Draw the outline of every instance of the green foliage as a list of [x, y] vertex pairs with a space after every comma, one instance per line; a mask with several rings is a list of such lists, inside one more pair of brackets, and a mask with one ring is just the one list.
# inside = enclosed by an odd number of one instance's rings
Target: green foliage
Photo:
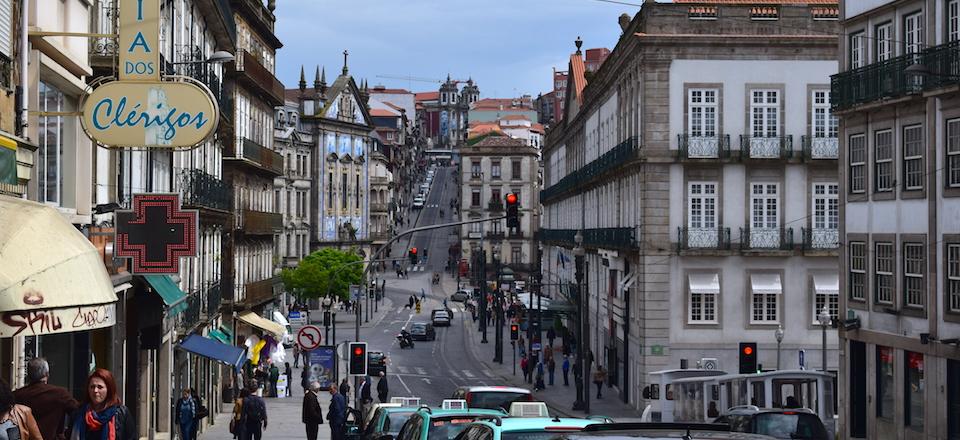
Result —
[[281, 277], [287, 291], [296, 293], [303, 298], [320, 298], [326, 296], [329, 287], [330, 294], [337, 296], [342, 300], [349, 300], [349, 285], [354, 284], [362, 285], [363, 263], [359, 263], [346, 266], [346, 264], [363, 261], [353, 250], [345, 251], [330, 248], [326, 248], [315, 252], [303, 258], [296, 269], [283, 269]]

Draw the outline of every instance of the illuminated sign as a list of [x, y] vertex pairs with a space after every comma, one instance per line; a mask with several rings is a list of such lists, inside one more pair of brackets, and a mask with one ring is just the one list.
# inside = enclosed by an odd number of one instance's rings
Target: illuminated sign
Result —
[[175, 77], [173, 81], [162, 81], [159, 48], [159, 33], [160, 7], [159, 0], [119, 0], [119, 80], [102, 84], [85, 97], [82, 104], [83, 115], [81, 119], [83, 127], [91, 138], [109, 147], [158, 148], [192, 148], [203, 142], [212, 135], [218, 123], [219, 109], [208, 88], [198, 81], [185, 77]]
[[180, 210], [179, 194], [136, 194], [133, 199], [133, 209], [126, 211], [116, 211], [116, 234], [114, 256], [119, 257], [128, 257], [132, 259], [132, 274], [177, 274], [179, 270], [179, 257], [197, 256], [197, 237], [198, 213], [194, 210]]

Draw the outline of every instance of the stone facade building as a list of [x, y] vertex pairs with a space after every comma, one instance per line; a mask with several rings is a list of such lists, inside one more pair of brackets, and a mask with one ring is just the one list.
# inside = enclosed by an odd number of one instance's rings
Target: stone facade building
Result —
[[[766, 371], [777, 368], [776, 329], [784, 327], [781, 368], [798, 368], [798, 351], [805, 350], [807, 366], [820, 365], [823, 354], [815, 311], [826, 305], [833, 316], [837, 315], [837, 229], [836, 124], [829, 116], [829, 73], [836, 70], [836, 4], [790, 2], [759, 8], [732, 1], [677, 1], [671, 4], [647, 2], [635, 17], [620, 20], [623, 35], [599, 69], [589, 76], [580, 50], [570, 57], [563, 115], [545, 139], [542, 230], [544, 284], [574, 280], [573, 237], [580, 230], [584, 238], [590, 333], [586, 344], [606, 370], [621, 399], [641, 410], [649, 403], [642, 395], [651, 371], [700, 365], [738, 372], [738, 342], [758, 342], [759, 362]], [[831, 336], [826, 352], [830, 371], [837, 367], [835, 337]]]
[[840, 202], [842, 223], [841, 306], [848, 324], [841, 327], [840, 416], [842, 438], [901, 439], [960, 438], [960, 218], [960, 98], [956, 93], [958, 81], [957, 52], [960, 42], [960, 1], [842, 1], [842, 26], [839, 58], [841, 72], [832, 77], [831, 105], [840, 118]]
[[312, 134], [304, 129], [300, 119], [299, 107], [295, 102], [287, 101], [284, 106], [277, 108], [274, 135], [274, 143], [276, 150], [284, 159], [284, 173], [274, 180], [274, 198], [283, 217], [283, 231], [276, 241], [276, 253], [282, 260], [283, 267], [296, 267], [301, 259], [310, 252], [310, 225], [311, 199], [313, 176], [311, 168], [315, 143]]

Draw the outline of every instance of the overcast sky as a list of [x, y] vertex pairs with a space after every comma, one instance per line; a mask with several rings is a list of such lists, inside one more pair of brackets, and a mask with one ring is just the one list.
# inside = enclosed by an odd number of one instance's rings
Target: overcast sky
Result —
[[439, 85], [425, 82], [378, 78], [378, 75], [442, 79], [449, 73], [454, 79], [474, 78], [480, 88], [482, 97], [509, 97], [551, 91], [551, 67], [565, 70], [577, 36], [584, 40], [584, 48], [603, 47], [613, 48], [620, 34], [617, 18], [622, 13], [636, 14], [637, 7], [591, 0], [283, 0], [278, 2], [276, 33], [285, 46], [277, 52], [277, 76], [288, 89], [297, 87], [301, 63], [306, 66], [308, 87], [312, 85], [315, 65], [326, 66], [328, 84], [341, 72], [344, 48], [349, 50], [349, 70], [356, 79], [367, 79], [371, 87], [377, 84], [420, 91], [437, 90]]

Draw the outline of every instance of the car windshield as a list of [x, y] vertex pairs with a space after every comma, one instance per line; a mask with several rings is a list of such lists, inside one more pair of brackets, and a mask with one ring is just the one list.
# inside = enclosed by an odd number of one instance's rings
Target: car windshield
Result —
[[426, 326], [421, 324], [422, 325], [415, 325], [411, 326], [411, 332], [422, 332], [426, 331]]
[[826, 439], [828, 436], [819, 420], [814, 416], [809, 414], [789, 413], [764, 413], [755, 415], [754, 420], [755, 428], [753, 433], [767, 435], [782, 439], [800, 438], [807, 439]]
[[454, 438], [461, 432], [471, 423], [481, 417], [480, 415], [463, 415], [454, 417], [442, 418], [435, 418], [430, 420], [430, 425], [428, 431], [427, 440], [449, 440]]
[[391, 412], [387, 414], [384, 420], [383, 426], [381, 431], [395, 436], [398, 434], [402, 427], [410, 417], [413, 411], [407, 411], [405, 412]]
[[528, 398], [528, 394], [524, 393], [510, 392], [472, 392], [468, 403], [470, 408], [505, 409], [509, 409], [511, 403], [518, 401], [523, 401]]

